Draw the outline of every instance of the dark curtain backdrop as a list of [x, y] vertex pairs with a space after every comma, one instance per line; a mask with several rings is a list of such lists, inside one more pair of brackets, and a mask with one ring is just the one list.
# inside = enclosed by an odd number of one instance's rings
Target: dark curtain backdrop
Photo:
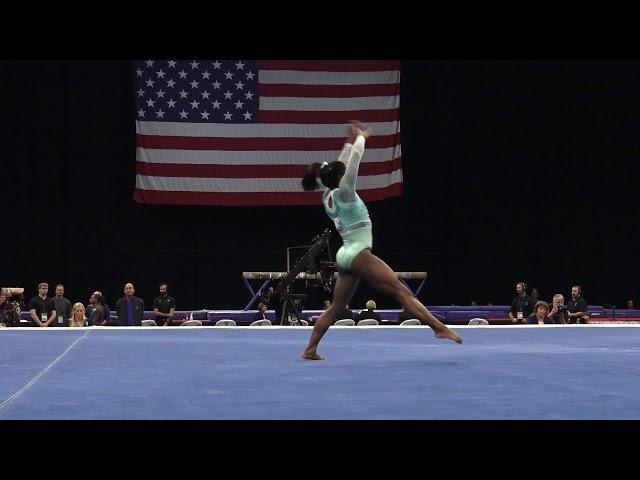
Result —
[[[517, 280], [538, 288], [546, 300], [558, 291], [568, 295], [571, 285], [579, 283], [590, 304], [621, 303], [638, 295], [637, 225], [640, 115], [640, 63], [631, 61], [402, 61], [402, 152], [405, 180], [405, 196], [368, 204], [374, 227], [374, 249], [396, 270], [428, 271], [429, 278], [419, 299], [428, 304], [510, 303]], [[135, 151], [132, 80], [128, 61], [1, 61], [0, 77], [3, 84], [2, 119], [3, 144], [2, 183], [3, 212], [1, 285], [26, 287], [28, 297], [35, 295], [37, 282], [64, 283], [70, 300], [86, 302], [92, 291], [100, 288], [113, 306], [125, 282], [132, 282], [149, 307], [161, 281], [166, 281], [180, 308], [242, 309], [249, 298], [241, 277], [241, 271], [283, 271], [286, 247], [306, 243], [329, 224], [321, 206], [288, 208], [148, 206], [134, 203]], [[379, 308], [396, 308], [395, 302], [362, 286], [351, 305], [357, 309], [369, 298], [376, 298]], [[334, 254], [340, 241], [335, 235], [332, 246]]]

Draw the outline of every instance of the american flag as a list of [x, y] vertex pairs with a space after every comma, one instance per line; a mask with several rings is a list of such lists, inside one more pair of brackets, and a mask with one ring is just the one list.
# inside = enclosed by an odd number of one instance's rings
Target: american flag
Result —
[[134, 198], [139, 203], [243, 206], [320, 204], [320, 192], [303, 192], [299, 181], [310, 163], [336, 160], [347, 132], [347, 121], [354, 119], [364, 123], [373, 130], [361, 162], [357, 187], [359, 195], [367, 202], [403, 194], [400, 135], [400, 62], [372, 60], [310, 61], [218, 60], [147, 60], [133, 62], [136, 112], [136, 187]]

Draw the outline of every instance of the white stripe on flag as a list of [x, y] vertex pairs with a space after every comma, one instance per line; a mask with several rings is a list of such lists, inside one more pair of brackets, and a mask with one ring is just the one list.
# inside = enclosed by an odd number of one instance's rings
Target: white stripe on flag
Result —
[[[140, 189], [149, 190], [196, 192], [302, 192], [301, 179], [297, 178], [251, 178], [247, 179], [229, 178], [164, 177], [138, 175], [136, 177], [136, 187]], [[389, 174], [365, 176], [358, 177], [356, 186], [357, 190], [365, 190], [385, 187], [389, 185], [402, 182], [402, 170], [399, 169]]]
[[[330, 162], [338, 158], [340, 151], [230, 151], [200, 150], [149, 149], [138, 147], [136, 151], [136, 159], [141, 162], [150, 163], [173, 164], [189, 164], [254, 165], [308, 165], [315, 162]], [[401, 156], [401, 148], [399, 144], [397, 147], [365, 150], [361, 164], [390, 161]]]
[[400, 103], [400, 96], [379, 96], [377, 97], [358, 97], [336, 98], [282, 97], [264, 97], [260, 98], [259, 110], [270, 111], [284, 110], [287, 111], [347, 111], [370, 110], [388, 110], [398, 108]]
[[[301, 138], [345, 138], [348, 130], [347, 124], [240, 124], [222, 124], [136, 121], [136, 133], [146, 135], [175, 136], [206, 137], [260, 137]], [[374, 135], [390, 135], [400, 132], [400, 121], [390, 122], [371, 122], [366, 125], [372, 129]]]
[[262, 68], [259, 72], [259, 83], [270, 84], [294, 84], [317, 85], [362, 85], [385, 84], [395, 84], [400, 82], [400, 70], [386, 71], [364, 72], [329, 72], [307, 71], [273, 70], [263, 70]]

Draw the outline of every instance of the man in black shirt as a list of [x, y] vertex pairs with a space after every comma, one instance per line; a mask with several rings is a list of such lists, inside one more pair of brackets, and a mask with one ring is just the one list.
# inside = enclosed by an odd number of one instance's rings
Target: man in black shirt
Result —
[[513, 323], [525, 323], [528, 316], [533, 313], [535, 302], [526, 292], [527, 285], [523, 282], [517, 282], [516, 289], [517, 295], [512, 302], [510, 311], [509, 312], [509, 316]]
[[30, 299], [29, 306], [32, 324], [39, 327], [49, 327], [56, 319], [55, 305], [52, 298], [47, 297], [48, 287], [48, 283], [42, 283], [38, 284], [38, 289], [39, 295]]
[[581, 295], [581, 287], [576, 285], [572, 287], [571, 294], [572, 298], [569, 302], [567, 306], [569, 313], [569, 323], [576, 324], [582, 323], [589, 324], [588, 305], [585, 299]]
[[173, 318], [175, 310], [175, 299], [167, 295], [168, 284], [163, 282], [159, 285], [160, 296], [156, 297], [153, 303], [155, 319], [158, 326], [169, 326]]

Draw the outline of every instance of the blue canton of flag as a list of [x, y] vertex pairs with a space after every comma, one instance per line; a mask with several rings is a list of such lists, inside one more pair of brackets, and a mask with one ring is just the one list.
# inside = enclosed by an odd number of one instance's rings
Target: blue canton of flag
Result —
[[259, 105], [258, 88], [258, 69], [256, 61], [196, 61], [172, 60], [166, 61], [149, 60], [133, 62], [135, 82], [136, 120], [163, 122], [214, 123], [256, 123]]

